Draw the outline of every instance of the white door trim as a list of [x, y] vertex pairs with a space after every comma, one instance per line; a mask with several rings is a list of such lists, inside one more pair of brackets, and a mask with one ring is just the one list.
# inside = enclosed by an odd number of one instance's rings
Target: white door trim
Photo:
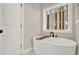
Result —
[[21, 17], [21, 22], [22, 26], [21, 24], [22, 28], [21, 30], [22, 38], [21, 42], [22, 44], [22, 55], [24, 52], [24, 4], [21, 3], [21, 15], [22, 19]]

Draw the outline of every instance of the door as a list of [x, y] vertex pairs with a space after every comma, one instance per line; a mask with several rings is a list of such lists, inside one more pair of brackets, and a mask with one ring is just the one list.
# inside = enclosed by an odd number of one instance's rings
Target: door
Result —
[[21, 11], [21, 5], [18, 3], [7, 3], [3, 5], [3, 12], [4, 10], [3, 15], [3, 25], [5, 29], [5, 32], [3, 36], [4, 36], [3, 42], [4, 44], [3, 51], [4, 49], [3, 53], [6, 54], [11, 54], [9, 55], [14, 54], [21, 54], [21, 44], [20, 31], [21, 27], [20, 29], [20, 25], [21, 13], [20, 15]]
[[0, 54], [2, 54], [2, 38], [0, 34]]
[[3, 43], [3, 40], [2, 42], [3, 38], [2, 39], [3, 35], [3, 31], [2, 33], [3, 28], [2, 23], [2, 4], [0, 4], [0, 56], [2, 53], [3, 48], [2, 50], [3, 45], [2, 47]]

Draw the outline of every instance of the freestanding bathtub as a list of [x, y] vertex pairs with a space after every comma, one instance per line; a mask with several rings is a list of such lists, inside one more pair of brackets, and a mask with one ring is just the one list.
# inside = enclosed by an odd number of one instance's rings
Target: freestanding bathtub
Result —
[[42, 55], [75, 55], [76, 51], [77, 42], [76, 44], [76, 42], [69, 39], [60, 38], [56, 38], [50, 37], [51, 38], [46, 38], [42, 40], [36, 40], [36, 38], [33, 38], [33, 50], [35, 54]]

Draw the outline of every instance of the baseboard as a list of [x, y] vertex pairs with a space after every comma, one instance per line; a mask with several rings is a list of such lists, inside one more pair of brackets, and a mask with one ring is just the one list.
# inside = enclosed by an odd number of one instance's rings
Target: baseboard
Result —
[[29, 48], [25, 50], [24, 50], [22, 54], [26, 54], [32, 51], [32, 47], [30, 48]]

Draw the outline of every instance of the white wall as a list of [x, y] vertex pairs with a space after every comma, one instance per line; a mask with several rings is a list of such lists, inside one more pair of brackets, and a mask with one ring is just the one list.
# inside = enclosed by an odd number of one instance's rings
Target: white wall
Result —
[[24, 4], [24, 50], [28, 50], [27, 49], [32, 47], [32, 37], [33, 37], [40, 34], [40, 29], [41, 25], [40, 27], [41, 14], [40, 5], [38, 4], [33, 3], [35, 4], [30, 3], [32, 4]]
[[79, 22], [77, 22], [79, 20], [79, 2], [77, 7], [77, 4], [75, 4], [75, 11], [76, 13], [75, 14], [77, 24], [76, 22], [76, 42], [78, 43], [78, 48], [77, 46], [78, 50], [77, 49], [78, 53], [79, 56]]
[[[73, 14], [72, 27], [72, 33], [54, 33], [59, 36], [57, 37], [61, 37], [68, 38], [73, 40], [77, 40], [75, 38], [75, 16], [74, 18], [75, 14], [74, 6], [73, 5], [73, 10], [72, 14]], [[53, 4], [48, 3], [45, 3], [41, 4], [41, 10], [42, 10], [48, 7], [53, 6], [58, 4], [56, 3], [57, 4], [53, 3], [55, 4], [51, 3]], [[43, 27], [42, 26], [44, 25], [42, 23], [44, 22], [42, 20], [44, 19], [41, 19], [41, 27], [42, 27], [41, 33], [42, 35], [45, 34], [49, 35], [49, 33], [43, 31]], [[42, 15], [42, 14], [41, 13], [41, 15]]]
[[79, 54], [79, 23], [77, 24], [76, 25], [76, 40], [78, 44], [78, 56]]

